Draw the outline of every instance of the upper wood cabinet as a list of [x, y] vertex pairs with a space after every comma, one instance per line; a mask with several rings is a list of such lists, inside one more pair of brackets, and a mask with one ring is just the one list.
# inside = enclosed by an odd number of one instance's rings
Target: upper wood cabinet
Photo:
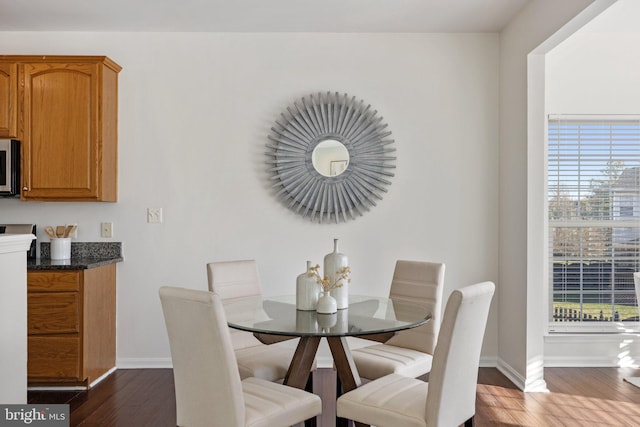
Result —
[[[65, 56], [0, 56], [0, 70], [17, 66], [18, 112], [16, 137], [21, 141], [22, 149], [21, 199], [47, 201], [117, 201], [117, 100], [118, 92], [117, 75], [122, 68], [107, 57]], [[4, 128], [4, 115], [0, 119], [0, 133]], [[0, 107], [0, 113], [4, 113], [4, 107]]]
[[17, 113], [18, 87], [17, 80], [18, 82], [17, 64], [13, 63], [0, 63], [0, 138], [18, 138]]

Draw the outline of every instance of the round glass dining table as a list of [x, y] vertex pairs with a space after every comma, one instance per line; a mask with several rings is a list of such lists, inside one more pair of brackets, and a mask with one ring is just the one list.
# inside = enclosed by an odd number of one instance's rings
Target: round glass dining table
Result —
[[348, 308], [340, 310], [333, 314], [320, 314], [315, 311], [306, 311], [296, 310], [296, 295], [277, 297], [246, 297], [223, 301], [229, 326], [236, 329], [252, 332], [259, 338], [261, 334], [291, 336], [300, 338], [295, 352], [284, 380], [284, 384], [303, 389], [307, 382], [315, 358], [319, 343], [323, 337], [327, 340], [344, 393], [356, 388], [362, 383], [348, 347], [346, 337], [369, 337], [381, 341], [390, 338], [395, 332], [419, 326], [431, 320], [431, 313], [410, 300], [358, 295], [350, 295]]

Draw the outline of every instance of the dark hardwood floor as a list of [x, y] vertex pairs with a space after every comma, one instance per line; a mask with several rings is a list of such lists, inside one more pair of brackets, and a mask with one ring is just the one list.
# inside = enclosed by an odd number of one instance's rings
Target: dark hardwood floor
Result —
[[[640, 426], [640, 389], [624, 381], [625, 377], [640, 376], [640, 369], [622, 368], [545, 368], [545, 377], [550, 393], [522, 393], [495, 368], [480, 368], [477, 393], [476, 427], [492, 426]], [[175, 427], [175, 403], [172, 371], [167, 369], [119, 370], [88, 391], [78, 392], [51, 392], [29, 391], [29, 403], [69, 403], [71, 412], [71, 426], [130, 427]], [[318, 422], [318, 426], [333, 426], [332, 414], [335, 410], [335, 374], [329, 369], [320, 369], [315, 378], [316, 392], [324, 397], [323, 417]]]

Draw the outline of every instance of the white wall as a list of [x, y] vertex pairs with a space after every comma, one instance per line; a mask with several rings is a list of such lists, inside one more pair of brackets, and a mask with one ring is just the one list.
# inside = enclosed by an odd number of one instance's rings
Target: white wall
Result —
[[[341, 238], [341, 249], [349, 256], [353, 273], [352, 292], [386, 295], [396, 258], [442, 261], [447, 264], [445, 296], [453, 289], [479, 281], [498, 279], [498, 173], [499, 43], [497, 35], [409, 34], [316, 34], [22, 33], [0, 32], [0, 54], [106, 54], [124, 67], [120, 75], [119, 202], [114, 204], [82, 203], [43, 203], [0, 200], [1, 222], [34, 222], [40, 226], [38, 238], [47, 242], [41, 231], [46, 224], [78, 222], [80, 241], [100, 241], [99, 222], [114, 221], [114, 241], [123, 241], [125, 262], [118, 266], [118, 366], [150, 366], [166, 364], [170, 355], [156, 290], [166, 284], [206, 289], [205, 263], [214, 260], [257, 258], [265, 294], [294, 293], [296, 275], [304, 271], [307, 258], [318, 263], [332, 248], [332, 238]], [[373, 210], [348, 224], [314, 224], [290, 212], [273, 198], [266, 180], [264, 151], [270, 126], [289, 103], [313, 91], [341, 91], [364, 99], [380, 112], [396, 139], [397, 171], [389, 191]], [[497, 312], [491, 312], [483, 353], [485, 360], [497, 358]], [[163, 207], [164, 224], [146, 224], [146, 207]], [[521, 153], [514, 153], [519, 166]]]
[[[637, 80], [640, 73], [640, 30], [637, 25], [640, 14], [640, 3], [633, 0], [624, 0], [612, 6], [599, 16], [546, 55], [546, 111], [551, 114], [640, 114], [640, 85]], [[625, 334], [589, 335], [587, 340], [584, 335], [546, 336], [545, 341], [545, 361], [548, 366], [640, 366], [640, 342], [636, 333]]]
[[616, 32], [596, 33], [586, 31], [577, 33], [556, 48], [547, 55], [546, 77], [547, 81], [546, 91], [547, 109], [550, 114], [640, 114], [640, 32], [640, 26], [637, 33], [620, 33]]
[[530, 270], [539, 268], [530, 262], [528, 224], [530, 207], [528, 173], [528, 146], [537, 142], [528, 140], [528, 55], [539, 45], [561, 28], [589, 4], [589, 0], [568, 0], [560, 2], [552, 0], [532, 0], [500, 34], [500, 97], [501, 101], [500, 118], [500, 174], [499, 185], [500, 203], [499, 212], [500, 216], [498, 310], [500, 316], [498, 368], [520, 387], [526, 390], [544, 389], [543, 372], [543, 342], [539, 322], [532, 321], [540, 305], [540, 283], [530, 282]]

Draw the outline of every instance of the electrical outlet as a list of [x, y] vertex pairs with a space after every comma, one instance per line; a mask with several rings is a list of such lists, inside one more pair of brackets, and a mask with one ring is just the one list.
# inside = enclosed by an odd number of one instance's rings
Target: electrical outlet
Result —
[[147, 208], [147, 223], [162, 223], [163, 221], [163, 217], [162, 208]]
[[106, 238], [112, 238], [113, 236], [113, 223], [111, 222], [105, 222], [101, 223], [101, 237]]

